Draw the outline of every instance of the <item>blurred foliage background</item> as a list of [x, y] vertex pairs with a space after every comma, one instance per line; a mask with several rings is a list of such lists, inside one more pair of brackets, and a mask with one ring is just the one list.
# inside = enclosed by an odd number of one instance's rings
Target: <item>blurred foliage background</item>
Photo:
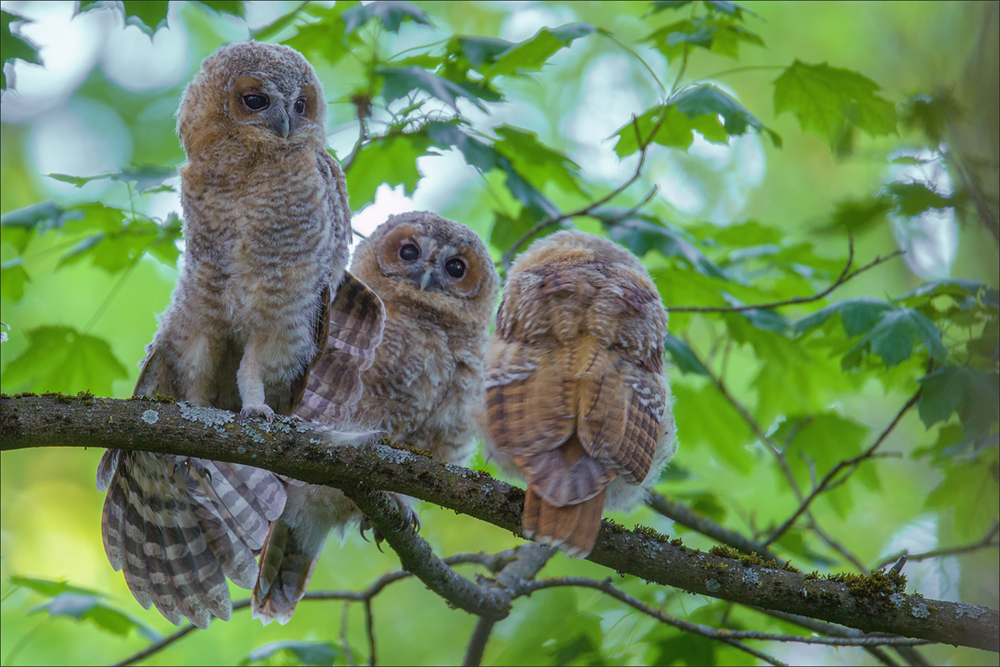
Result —
[[[330, 148], [346, 167], [356, 229], [365, 234], [393, 213], [425, 208], [472, 226], [499, 260], [534, 226], [546, 233], [568, 225], [609, 236], [643, 256], [672, 315], [669, 350], [681, 450], [656, 489], [731, 528], [765, 540], [799, 506], [789, 476], [806, 492], [836, 464], [867, 449], [917, 389], [924, 391], [872, 458], [812, 505], [812, 515], [779, 537], [774, 547], [803, 570], [860, 571], [905, 550], [915, 554], [992, 540], [993, 546], [908, 563], [909, 587], [929, 597], [998, 606], [997, 282], [998, 52], [996, 3], [578, 3], [2, 2], [2, 320], [10, 327], [2, 349], [2, 391], [82, 391], [127, 398], [175, 279], [181, 228], [176, 168], [183, 159], [173, 120], [183, 87], [217, 46], [250, 37], [287, 43], [310, 57], [327, 89]], [[173, 628], [154, 611], [142, 611], [104, 557], [99, 528], [102, 499], [92, 481], [100, 450], [5, 452], [2, 469], [2, 664], [97, 664], [118, 661]], [[520, 601], [493, 633], [486, 664], [742, 664], [748, 656], [724, 645], [658, 625], [594, 591], [555, 588]], [[233, 664], [273, 641], [311, 642], [312, 651], [255, 652], [253, 662], [342, 662], [341, 602], [303, 602], [290, 625], [262, 628], [245, 613], [193, 634], [149, 660], [150, 664]], [[408, 579], [376, 597], [372, 608], [380, 662], [459, 663], [475, 621]], [[716, 626], [786, 632], [803, 631], [751, 610], [626, 578], [623, 589], [683, 617]], [[362, 589], [399, 562], [351, 533], [325, 551], [310, 589]], [[501, 530], [423, 504], [421, 533], [440, 554], [509, 548], [520, 541]], [[819, 300], [787, 307], [736, 312], [684, 312], [683, 307], [764, 304], [817, 294], [836, 282], [848, 258], [851, 236], [856, 269], [903, 249]], [[871, 664], [864, 650], [780, 645], [764, 649], [789, 662]], [[712, 541], [644, 508], [617, 521], [648, 525], [703, 549]], [[995, 663], [995, 655], [948, 647], [921, 649], [933, 664]], [[363, 609], [350, 607], [346, 639], [356, 658], [367, 659]], [[607, 570], [559, 556], [542, 573], [607, 577]], [[784, 476], [771, 443], [789, 464]], [[590, 215], [559, 219], [582, 208]]]

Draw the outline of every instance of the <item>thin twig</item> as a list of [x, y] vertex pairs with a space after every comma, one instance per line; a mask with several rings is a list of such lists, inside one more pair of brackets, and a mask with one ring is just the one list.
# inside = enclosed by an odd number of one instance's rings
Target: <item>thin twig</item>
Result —
[[348, 627], [350, 604], [346, 601], [342, 607], [340, 634], [341, 644], [345, 659], [346, 664], [352, 666], [357, 665], [350, 647], [348, 639]]
[[376, 646], [374, 634], [374, 629], [372, 605], [372, 598], [370, 596], [364, 600], [363, 605], [365, 616], [365, 622], [369, 648], [369, 665], [373, 667], [377, 664], [376, 653]]
[[900, 551], [879, 561], [873, 569], [880, 569], [896, 561], [902, 556], [906, 555], [907, 561], [914, 562], [945, 556], [957, 555], [976, 551], [987, 548], [1000, 546], [1000, 542], [993, 540], [1000, 532], [1000, 523], [995, 521], [983, 538], [977, 542], [964, 545], [937, 549], [917, 554], [909, 554], [907, 550]]
[[[638, 119], [633, 114], [632, 123], [636, 133], [640, 156], [636, 169], [630, 178], [610, 193], [584, 207], [568, 213], [563, 213], [557, 216], [547, 216], [535, 224], [512, 244], [502, 257], [502, 264], [505, 269], [509, 269], [513, 257], [526, 242], [543, 230], [570, 218], [590, 215], [598, 208], [616, 197], [641, 177], [648, 149], [667, 115], [662, 113], [653, 128], [648, 138], [643, 139], [638, 123]], [[646, 197], [651, 197], [652, 193]]]
[[668, 306], [669, 312], [717, 312], [722, 313], [772, 309], [786, 306], [803, 304], [821, 300], [847, 282], [861, 274], [879, 265], [904, 254], [904, 251], [898, 250], [884, 256], [878, 256], [870, 263], [852, 272], [848, 272], [852, 265], [854, 251], [853, 240], [850, 240], [848, 261], [843, 271], [833, 283], [822, 291], [813, 295], [804, 297], [796, 297], [780, 301], [760, 304], [733, 306]]
[[[855, 629], [799, 615], [782, 612], [755, 607], [750, 608], [778, 619], [804, 627], [820, 634], [835, 637], [862, 637], [866, 634]], [[877, 660], [881, 663], [890, 667], [898, 665], [882, 648], [874, 646], [867, 646], [863, 648]], [[904, 647], [895, 647], [897, 650]]]
[[837, 465], [826, 474], [823, 479], [801, 503], [799, 507], [765, 542], [765, 546], [769, 546], [782, 536], [807, 509], [813, 500], [825, 491], [842, 470], [849, 469], [845, 476], [850, 476], [865, 459], [871, 458], [877, 449], [885, 440], [906, 413], [916, 404], [920, 397], [920, 391], [917, 391], [899, 411], [890, 423], [868, 449], [854, 457], [840, 461]]

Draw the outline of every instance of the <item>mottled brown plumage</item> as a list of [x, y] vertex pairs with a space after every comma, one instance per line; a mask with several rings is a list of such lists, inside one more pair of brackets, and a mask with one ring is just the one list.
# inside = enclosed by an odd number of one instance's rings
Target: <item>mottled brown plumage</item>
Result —
[[[470, 228], [427, 212], [415, 212], [391, 217], [357, 246], [350, 270], [381, 297], [387, 314], [383, 341], [375, 350], [374, 363], [362, 373], [363, 391], [348, 421], [356, 426], [384, 429], [392, 440], [424, 450], [439, 460], [463, 465], [471, 455], [479, 432], [477, 413], [484, 409], [483, 358], [491, 316], [497, 299], [499, 279], [485, 245]], [[304, 593], [328, 533], [360, 518], [357, 508], [339, 490], [295, 483], [288, 488], [288, 503], [280, 520], [275, 523], [261, 557], [261, 573], [253, 595], [253, 614], [267, 625], [272, 619], [286, 624]], [[304, 403], [297, 413], [305, 418], [337, 419], [342, 412], [338, 406], [326, 410], [328, 396], [312, 395], [318, 387], [311, 379]], [[313, 373], [320, 377], [339, 363], [326, 352]], [[419, 524], [404, 498], [393, 496], [406, 517]]]
[[663, 347], [667, 333], [667, 314], [645, 268], [633, 255], [610, 241], [583, 232], [563, 231], [536, 242], [513, 263], [487, 353], [486, 372], [488, 451], [507, 470], [528, 480], [522, 528], [525, 536], [583, 558], [590, 553], [599, 531], [603, 508], [624, 509], [633, 504], [655, 480], [676, 449], [669, 386], [663, 368]]
[[[138, 396], [169, 395], [203, 408], [218, 408], [272, 419], [275, 413], [290, 415], [300, 402], [311, 366], [328, 340], [331, 299], [344, 275], [350, 230], [350, 213], [343, 173], [324, 147], [325, 102], [322, 87], [308, 61], [286, 46], [248, 42], [225, 46], [204, 60], [201, 70], [185, 90], [178, 114], [178, 131], [189, 161], [180, 168], [185, 244], [181, 272], [169, 306], [152, 341], [134, 393]], [[199, 459], [110, 450], [98, 469], [98, 487], [108, 489], [102, 525], [106, 553], [115, 570], [122, 569], [135, 598], [147, 609], [152, 603], [175, 624], [185, 617], [204, 628], [213, 615], [227, 620], [232, 612], [225, 577], [244, 587], [252, 586], [259, 572], [252, 554], [263, 546], [271, 521], [279, 516], [287, 501], [283, 482], [266, 470]]]

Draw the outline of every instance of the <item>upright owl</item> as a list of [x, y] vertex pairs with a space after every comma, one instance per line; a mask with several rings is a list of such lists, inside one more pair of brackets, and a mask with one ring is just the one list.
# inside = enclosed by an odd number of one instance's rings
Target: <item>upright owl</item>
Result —
[[[470, 228], [427, 212], [414, 212], [392, 216], [357, 246], [350, 271], [370, 286], [383, 300], [387, 319], [382, 342], [374, 352], [374, 364], [362, 373], [363, 391], [351, 414], [351, 422], [358, 426], [384, 429], [393, 441], [424, 450], [438, 460], [463, 465], [471, 455], [480, 432], [478, 414], [484, 407], [483, 363], [490, 322], [498, 294], [499, 278], [484, 244]], [[272, 525], [271, 533], [261, 555], [261, 570], [252, 603], [254, 617], [286, 624], [304, 593], [328, 533], [361, 517], [358, 509], [339, 490], [297, 483], [289, 487], [287, 504], [281, 519]], [[328, 399], [327, 368], [333, 356], [328, 351], [315, 367], [302, 405], [296, 413], [305, 419], [335, 421], [343, 417], [342, 406]], [[405, 500], [396, 498], [401, 510], [416, 523]]]
[[524, 536], [582, 558], [593, 550], [604, 509], [626, 509], [641, 497], [676, 451], [672, 402], [663, 362], [668, 316], [645, 268], [632, 254], [610, 241], [578, 231], [562, 231], [535, 242], [513, 263], [488, 349], [486, 363], [488, 451], [504, 468], [525, 476], [527, 487], [522, 526]]
[[[178, 282], [147, 354], [134, 396], [167, 395], [196, 405], [273, 418], [275, 413], [290, 415], [301, 401], [310, 367], [327, 344], [331, 301], [345, 274], [351, 215], [342, 170], [324, 148], [325, 96], [313, 68], [300, 53], [281, 45], [248, 42], [224, 46], [207, 58], [182, 97], [177, 128], [189, 161], [180, 168], [185, 245]], [[98, 489], [108, 490], [101, 526], [107, 555], [114, 569], [123, 569], [129, 587], [143, 608], [153, 604], [175, 625], [184, 617], [204, 628], [214, 615], [227, 620], [232, 612], [225, 576], [244, 587], [252, 587], [259, 572], [253, 554], [263, 545], [271, 521], [280, 515], [287, 499], [283, 483], [273, 473], [249, 467], [193, 458], [108, 450], [98, 468]], [[355, 304], [337, 297], [336, 306], [348, 311], [347, 322]]]

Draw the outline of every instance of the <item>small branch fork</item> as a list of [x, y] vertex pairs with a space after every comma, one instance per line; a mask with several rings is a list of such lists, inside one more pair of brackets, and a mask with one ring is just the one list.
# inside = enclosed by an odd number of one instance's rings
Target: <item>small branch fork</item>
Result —
[[[454, 605], [486, 618], [503, 619], [513, 599], [533, 589], [490, 582], [473, 582], [455, 573], [402, 519], [396, 507], [380, 490], [410, 495], [514, 532], [519, 528], [524, 492], [488, 476], [379, 443], [355, 447], [330, 447], [323, 439], [322, 431], [284, 417], [269, 425], [258, 419], [236, 419], [230, 413], [147, 399], [118, 400], [105, 398], [25, 395], [0, 398], [0, 451], [47, 446], [103, 447], [191, 456], [251, 465], [308, 482], [341, 488], [361, 508], [399, 554], [402, 565]], [[1000, 614], [994, 609], [905, 595], [901, 590], [862, 596], [838, 581], [808, 578], [799, 573], [754, 565], [690, 549], [661, 536], [630, 531], [605, 521], [589, 560], [619, 573], [748, 606], [755, 606], [832, 622], [868, 632], [880, 632], [995, 651], [1000, 633]]]

